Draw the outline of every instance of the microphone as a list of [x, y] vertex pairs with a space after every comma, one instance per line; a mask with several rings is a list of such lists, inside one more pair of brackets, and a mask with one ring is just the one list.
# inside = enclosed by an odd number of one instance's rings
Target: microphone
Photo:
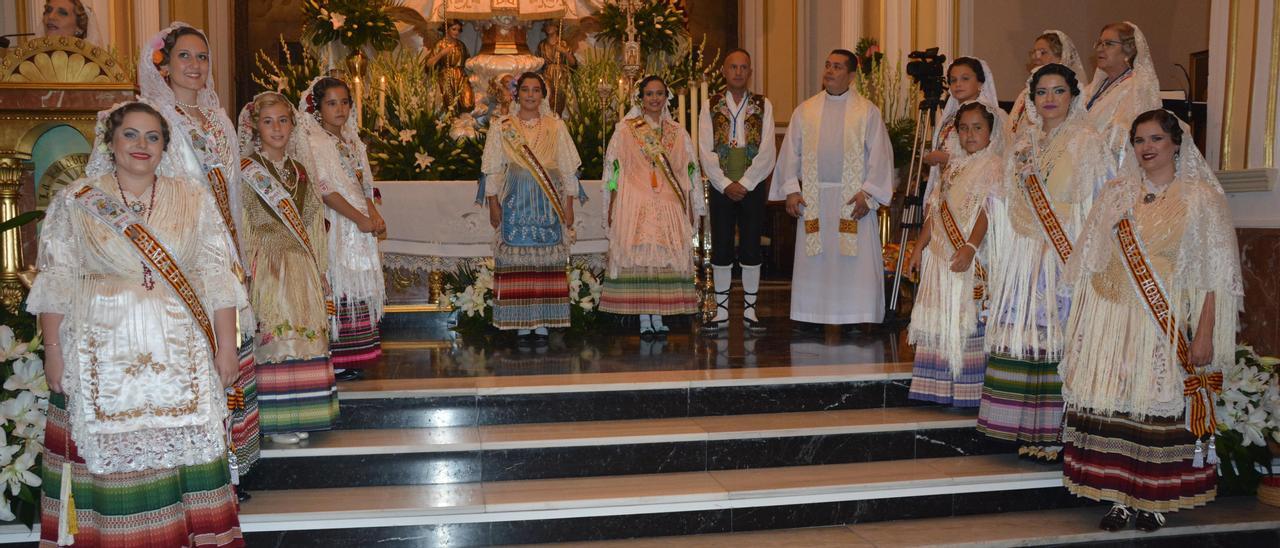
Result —
[[10, 38], [16, 37], [31, 36], [35, 36], [35, 33], [18, 33], [14, 34], [11, 34], [0, 36], [0, 48], [7, 48], [11, 47], [11, 42]]
[[1182, 71], [1186, 84], [1184, 88], [1184, 107], [1186, 110], [1186, 115], [1189, 122], [1193, 118], [1192, 105], [1193, 101], [1191, 96], [1192, 80], [1187, 69], [1181, 64], [1175, 63], [1174, 65]]

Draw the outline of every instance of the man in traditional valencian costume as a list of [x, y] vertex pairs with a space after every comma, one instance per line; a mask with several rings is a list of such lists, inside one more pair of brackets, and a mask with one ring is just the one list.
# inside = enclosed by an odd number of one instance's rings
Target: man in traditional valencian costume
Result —
[[880, 323], [884, 316], [883, 260], [875, 209], [891, 203], [893, 158], [890, 141], [879, 109], [850, 87], [857, 59], [847, 50], [835, 50], [827, 57], [823, 80], [824, 90], [800, 105], [793, 114], [780, 151], [769, 199], [785, 200], [788, 213], [798, 218], [790, 316], [792, 320], [817, 324]]
[[[750, 56], [745, 50], [737, 49], [726, 55], [721, 70], [726, 82], [726, 92], [714, 95], [702, 106], [699, 125], [699, 152], [705, 175], [714, 188], [709, 194], [712, 229], [712, 262], [717, 309], [712, 322], [705, 327], [716, 332], [727, 327], [729, 315], [728, 303], [735, 257], [741, 267], [744, 296], [743, 320], [749, 330], [761, 329], [755, 307], [761, 272], [762, 257], [760, 244], [767, 192], [762, 182], [772, 173], [776, 158], [773, 111], [770, 101], [762, 95], [751, 93], [747, 88], [752, 73]], [[735, 229], [738, 241], [735, 247]]]

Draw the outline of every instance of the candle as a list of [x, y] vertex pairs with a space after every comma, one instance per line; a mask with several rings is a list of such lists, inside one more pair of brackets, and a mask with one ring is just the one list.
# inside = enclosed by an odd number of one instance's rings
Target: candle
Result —
[[355, 89], [354, 105], [357, 127], [362, 127], [362, 92], [361, 79], [359, 75], [355, 76], [353, 81]]
[[698, 99], [699, 95], [699, 91], [697, 85], [691, 85], [689, 89], [690, 101], [690, 120], [689, 129], [692, 139], [696, 144], [698, 137], [698, 131], [700, 120], [701, 103]]
[[682, 128], [687, 128], [686, 123], [686, 96], [683, 92], [678, 95], [678, 122]]
[[385, 107], [386, 91], [386, 80], [385, 76], [381, 76], [380, 79], [378, 105], [378, 119], [377, 123], [379, 128], [381, 128], [385, 119], [386, 113]]

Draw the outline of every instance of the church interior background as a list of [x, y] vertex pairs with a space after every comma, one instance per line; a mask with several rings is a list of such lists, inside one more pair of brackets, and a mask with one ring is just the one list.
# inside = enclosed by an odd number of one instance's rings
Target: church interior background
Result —
[[[230, 115], [262, 90], [278, 90], [295, 103], [311, 78], [330, 71], [351, 81], [361, 138], [367, 143], [387, 232], [380, 243], [387, 293], [381, 359], [362, 379], [339, 384], [340, 418], [335, 428], [294, 445], [264, 443], [261, 463], [244, 481], [253, 498], [240, 506], [240, 521], [249, 546], [458, 546], [578, 542], [647, 546], [1061, 545], [1083, 543], [1264, 546], [1280, 544], [1280, 508], [1258, 502], [1266, 489], [1220, 490], [1220, 500], [1164, 528], [1159, 537], [1109, 536], [1095, 529], [1096, 504], [1063, 490], [1061, 469], [1014, 458], [1010, 447], [975, 432], [976, 413], [907, 401], [914, 353], [906, 338], [913, 284], [896, 287], [920, 93], [906, 69], [908, 53], [935, 47], [940, 55], [984, 58], [999, 78], [999, 105], [1008, 110], [1023, 88], [1028, 44], [1045, 28], [1061, 29], [1085, 50], [1106, 23], [1133, 20], [1147, 35], [1165, 107], [1184, 119], [1227, 194], [1239, 246], [1246, 300], [1236, 341], [1262, 356], [1280, 356], [1280, 146], [1275, 137], [1280, 125], [1280, 3], [1273, 0], [688, 0], [86, 0], [94, 32], [84, 39], [42, 36], [44, 0], [0, 0], [0, 218], [22, 222], [85, 172], [97, 112], [133, 96], [141, 42], [176, 20], [206, 30], [216, 90]], [[883, 324], [794, 333], [788, 320], [796, 227], [781, 201], [766, 205], [759, 314], [767, 331], [756, 335], [735, 323], [719, 338], [701, 335], [698, 326], [714, 313], [708, 223], [697, 225], [693, 245], [701, 313], [671, 320], [672, 333], [658, 340], [637, 336], [635, 320], [598, 311], [608, 243], [601, 210], [605, 146], [638, 78], [656, 72], [670, 83], [672, 115], [696, 137], [701, 102], [724, 89], [721, 55], [740, 46], [752, 56], [750, 89], [771, 99], [780, 144], [792, 110], [822, 89], [823, 60], [836, 47], [853, 50], [863, 64], [853, 86], [883, 112], [895, 155], [895, 200], [878, 212], [888, 292], [891, 307]], [[569, 266], [574, 325], [534, 349], [491, 327], [493, 262], [488, 211], [473, 204], [489, 120], [499, 115], [510, 77], [525, 71], [541, 72], [577, 146], [588, 203], [580, 208]], [[15, 319], [35, 271], [37, 222], [0, 234], [0, 306]], [[38, 538], [25, 524], [0, 523], [0, 543], [32, 543]], [[6, 383], [3, 401], [19, 397]], [[457, 37], [444, 22], [461, 22]]]

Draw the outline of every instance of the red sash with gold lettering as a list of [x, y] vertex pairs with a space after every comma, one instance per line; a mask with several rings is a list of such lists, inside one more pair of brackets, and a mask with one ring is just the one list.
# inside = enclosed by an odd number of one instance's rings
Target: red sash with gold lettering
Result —
[[1189, 345], [1184, 333], [1177, 328], [1173, 313], [1162, 284], [1145, 256], [1145, 251], [1130, 218], [1126, 216], [1119, 221], [1115, 228], [1116, 241], [1125, 265], [1140, 300], [1145, 303], [1155, 322], [1164, 335], [1175, 344], [1177, 357], [1186, 375], [1184, 379], [1184, 396], [1188, 398], [1187, 420], [1189, 430], [1198, 437], [1213, 433], [1217, 425], [1211, 393], [1220, 392], [1223, 380], [1222, 372], [1197, 373], [1189, 358]]
[[1023, 183], [1024, 193], [1041, 224], [1042, 229], [1059, 257], [1061, 264], [1065, 266], [1073, 250], [1072, 244], [1056, 214], [1044, 188], [1034, 173], [1027, 176]]
[[[957, 224], [949, 208], [947, 201], [944, 199], [940, 201], [940, 214], [942, 225], [950, 243], [956, 251], [966, 245], [966, 239]], [[978, 261], [975, 248], [974, 266], [975, 274], [979, 283], [975, 285], [973, 298], [980, 301], [984, 299], [987, 276], [985, 269]]]
[[194, 320], [206, 337], [211, 353], [216, 353], [216, 339], [211, 320], [198, 296], [175, 260], [162, 241], [158, 239], [142, 221], [117, 200], [102, 190], [87, 185], [75, 193], [75, 201], [93, 217], [129, 241], [144, 262], [161, 275], [167, 285], [184, 304]]

